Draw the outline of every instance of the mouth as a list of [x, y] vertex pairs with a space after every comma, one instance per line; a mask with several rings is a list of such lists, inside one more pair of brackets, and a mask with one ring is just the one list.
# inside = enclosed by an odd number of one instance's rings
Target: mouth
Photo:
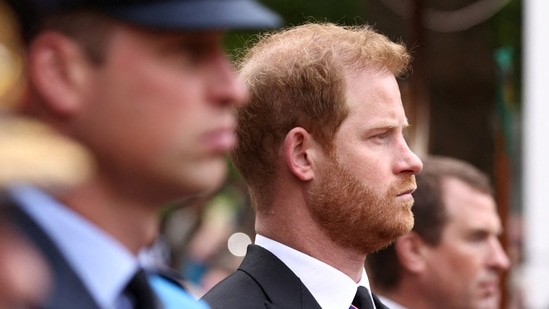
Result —
[[404, 191], [400, 192], [402, 193], [397, 194], [398, 197], [403, 196], [412, 196], [412, 193], [415, 192], [416, 188], [414, 187], [415, 188], [408, 189]]
[[207, 147], [216, 152], [228, 153], [231, 150], [236, 146], [237, 140], [234, 127], [232, 126], [228, 126], [213, 130], [206, 134], [205, 140]]
[[498, 295], [499, 287], [499, 286], [498, 282], [485, 282], [481, 284], [481, 289], [482, 293], [485, 297], [489, 297], [496, 296]]

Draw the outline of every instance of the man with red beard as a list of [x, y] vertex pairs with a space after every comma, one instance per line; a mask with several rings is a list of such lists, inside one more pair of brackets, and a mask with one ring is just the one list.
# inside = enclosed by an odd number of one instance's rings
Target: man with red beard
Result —
[[413, 209], [415, 224], [412, 232], [397, 239], [394, 245], [368, 256], [367, 263], [372, 280], [374, 290], [381, 295], [384, 302], [392, 308], [427, 309], [445, 308], [452, 309], [500, 309], [500, 276], [508, 268], [510, 263], [498, 240], [498, 236], [502, 229], [501, 223], [496, 210], [496, 205], [488, 178], [474, 166], [456, 159], [444, 157], [429, 157], [424, 160], [424, 169], [417, 177], [417, 189], [414, 195], [416, 201]]
[[408, 125], [395, 76], [405, 71], [410, 57], [404, 47], [377, 33], [367, 26], [343, 27], [327, 23], [323, 24], [308, 24], [265, 35], [245, 55], [240, 67], [240, 75], [251, 91], [250, 103], [237, 112], [239, 145], [233, 152], [233, 161], [247, 182], [256, 212], [256, 237], [239, 269], [207, 293], [203, 298], [214, 308], [373, 308], [386, 308], [367, 290], [369, 284], [364, 265], [367, 254], [388, 245], [397, 237], [408, 232], [413, 227], [412, 194], [416, 187], [414, 175], [421, 171], [422, 163], [407, 145], [402, 133]]

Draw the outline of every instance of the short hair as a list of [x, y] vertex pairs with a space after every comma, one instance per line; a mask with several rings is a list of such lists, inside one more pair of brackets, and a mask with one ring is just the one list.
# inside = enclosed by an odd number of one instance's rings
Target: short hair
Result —
[[120, 24], [121, 22], [114, 19], [101, 11], [90, 9], [82, 9], [47, 19], [44, 24], [43, 30], [52, 30], [60, 32], [69, 37], [79, 44], [90, 61], [92, 63], [97, 65], [102, 64], [105, 60], [105, 54], [112, 31], [115, 24]]
[[[413, 194], [415, 202], [412, 208], [415, 223], [412, 231], [416, 233], [427, 243], [436, 247], [440, 242], [442, 234], [447, 222], [447, 211], [443, 201], [443, 193], [442, 184], [444, 179], [451, 178], [457, 179], [467, 184], [473, 188], [485, 194], [493, 195], [493, 190], [488, 176], [470, 163], [458, 159], [442, 156], [430, 156], [423, 159], [423, 170], [416, 177], [417, 189]], [[400, 279], [401, 273], [400, 266], [393, 243], [387, 247], [367, 256], [367, 264], [372, 281], [376, 287], [386, 290], [390, 290], [396, 287]]]
[[115, 23], [121, 23], [99, 10], [91, 8], [83, 8], [68, 10], [55, 14], [44, 16], [37, 14], [33, 14], [34, 8], [24, 1], [19, 0], [9, 1], [19, 25], [20, 38], [26, 46], [30, 45], [34, 39], [44, 31], [55, 31], [63, 34], [77, 42], [88, 58], [90, 62], [97, 65], [103, 63], [105, 56], [105, 51], [112, 28]]
[[340, 26], [330, 23], [308, 23], [303, 25], [264, 34], [255, 45], [247, 51], [239, 65], [240, 76], [250, 89], [250, 102], [237, 110], [239, 144], [232, 153], [234, 163], [248, 184], [253, 202], [265, 199], [269, 190], [269, 185], [275, 172], [279, 148], [287, 133], [294, 127], [302, 127], [314, 136], [327, 150], [331, 150], [333, 137], [348, 113], [345, 78], [347, 71], [361, 69], [386, 70], [396, 75], [406, 72], [411, 57], [402, 44], [392, 42], [385, 36], [376, 32], [369, 26]]

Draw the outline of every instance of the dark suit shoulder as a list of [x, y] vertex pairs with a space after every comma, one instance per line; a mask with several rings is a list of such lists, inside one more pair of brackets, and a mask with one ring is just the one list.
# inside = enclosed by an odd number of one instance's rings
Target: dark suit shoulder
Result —
[[267, 296], [263, 290], [253, 278], [242, 270], [238, 270], [219, 283], [204, 295], [202, 298], [204, 300], [210, 305], [212, 309], [237, 309], [248, 308], [252, 309], [259, 308], [266, 308], [264, 303], [268, 300]]
[[247, 254], [236, 272], [217, 285], [205, 295], [204, 299], [211, 304], [213, 309], [222, 308], [236, 309], [245, 308], [257, 309], [261, 308], [278, 309], [321, 309], [312, 295], [297, 276], [279, 259], [269, 251], [256, 245], [249, 245]]

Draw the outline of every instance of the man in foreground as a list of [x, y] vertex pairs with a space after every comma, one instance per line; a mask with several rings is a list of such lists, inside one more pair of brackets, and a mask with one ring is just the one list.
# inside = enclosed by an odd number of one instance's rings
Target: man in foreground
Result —
[[69, 190], [43, 190], [37, 186], [19, 185], [10, 187], [8, 198], [10, 219], [42, 252], [53, 273], [51, 292], [41, 307], [48, 308], [158, 308], [158, 302], [138, 264], [137, 253], [155, 239], [158, 229], [158, 211], [162, 206], [194, 195], [212, 191], [220, 185], [226, 173], [225, 156], [235, 143], [232, 108], [243, 104], [248, 96], [245, 86], [239, 82], [223, 49], [222, 38], [224, 29], [275, 27], [279, 22], [278, 16], [252, 0], [96, 1], [74, 0], [60, 1], [14, 0], [9, 2], [19, 20], [26, 47], [28, 91], [23, 107], [27, 114], [50, 125], [60, 133], [81, 143], [92, 155], [96, 169], [92, 176]]

